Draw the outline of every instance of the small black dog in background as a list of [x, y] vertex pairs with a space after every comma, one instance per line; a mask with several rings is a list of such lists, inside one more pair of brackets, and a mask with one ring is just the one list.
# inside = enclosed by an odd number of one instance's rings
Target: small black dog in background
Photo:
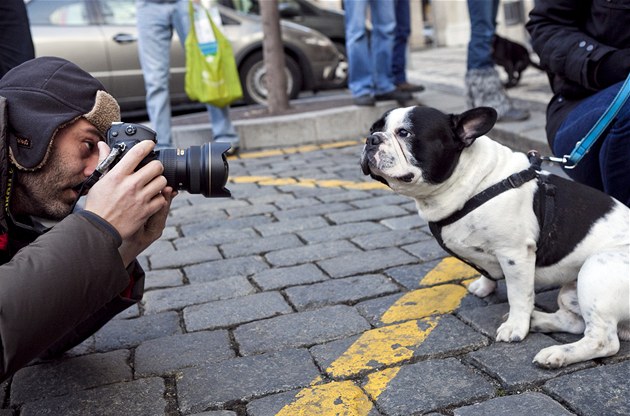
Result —
[[504, 85], [507, 89], [516, 86], [520, 80], [522, 72], [530, 65], [542, 71], [542, 67], [531, 61], [528, 50], [522, 45], [518, 43], [494, 34], [493, 39], [493, 49], [492, 56], [496, 64], [502, 66], [505, 70], [509, 79]]

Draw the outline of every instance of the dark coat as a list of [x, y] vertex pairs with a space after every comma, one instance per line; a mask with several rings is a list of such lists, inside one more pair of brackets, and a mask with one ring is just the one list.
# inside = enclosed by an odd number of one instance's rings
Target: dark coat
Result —
[[630, 0], [537, 0], [536, 5], [530, 13], [526, 27], [532, 37], [532, 47], [540, 58], [540, 66], [548, 72], [552, 90], [555, 94], [548, 109], [547, 135], [552, 140], [559, 126], [571, 110], [583, 99], [607, 87], [625, 79], [630, 69]]
[[[141, 299], [144, 285], [144, 273], [136, 261], [126, 270], [118, 251], [121, 241], [120, 235], [110, 224], [96, 215], [86, 211], [70, 215], [43, 234], [19, 228], [7, 220], [6, 208], [0, 210], [0, 316], [0, 381], [5, 379], [37, 357], [58, 355], [81, 342], [99, 329], [115, 315]], [[4, 98], [0, 97], [0, 190], [6, 199], [8, 195], [9, 169], [6, 139], [6, 104]]]

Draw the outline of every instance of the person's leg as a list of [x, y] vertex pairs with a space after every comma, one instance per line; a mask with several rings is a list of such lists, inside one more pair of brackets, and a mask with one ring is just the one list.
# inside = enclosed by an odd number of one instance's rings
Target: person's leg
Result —
[[174, 10], [174, 4], [167, 3], [161, 4], [137, 0], [137, 15], [141, 17], [137, 20], [138, 32], [138, 42], [139, 58], [143, 72], [146, 91], [147, 110], [151, 124], [156, 133], [159, 146], [167, 147], [171, 145], [171, 111], [169, 89], [170, 50], [172, 34], [172, 27], [170, 17]]
[[467, 53], [467, 70], [494, 67], [494, 62], [492, 58], [492, 38], [496, 30], [496, 16], [498, 8], [498, 0], [468, 0], [468, 10], [470, 19], [471, 33]]
[[240, 139], [232, 122], [229, 115], [229, 105], [222, 108], [209, 105], [207, 105], [207, 110], [210, 116], [210, 120], [212, 125], [213, 141], [230, 143], [231, 147], [230, 154], [238, 151], [240, 144]]
[[370, 4], [372, 27], [370, 43], [371, 60], [373, 68], [375, 91], [376, 95], [389, 93], [395, 90], [395, 86], [392, 80], [392, 60], [396, 22], [395, 18], [394, 5], [393, 1], [370, 0]]
[[495, 68], [492, 56], [492, 38], [496, 29], [496, 18], [499, 4], [499, 0], [467, 0], [471, 27], [471, 34], [467, 54], [467, 69], [465, 77], [465, 83], [467, 104], [470, 108], [482, 106], [493, 107], [497, 112], [499, 121], [520, 121], [529, 118], [529, 114], [527, 110], [515, 108], [505, 90], [498, 73]]
[[395, 8], [395, 19], [396, 23], [392, 62], [392, 68], [393, 82], [397, 85], [406, 83], [406, 59], [408, 39], [411, 31], [410, 24], [410, 7], [409, 0], [394, 0]]
[[[221, 108], [210, 105], [206, 105], [212, 127], [213, 136], [213, 140], [219, 140], [229, 142], [232, 146], [232, 153], [239, 148], [240, 140], [235, 128], [233, 125], [229, 115], [229, 106]], [[173, 20], [173, 24], [183, 47], [185, 48], [185, 40], [190, 28], [189, 9], [188, 0], [178, 0], [177, 7]]]
[[[625, 204], [630, 206], [630, 141], [627, 137], [630, 133], [630, 102], [626, 102], [613, 124], [605, 136], [600, 138], [574, 169], [564, 170], [572, 179], [603, 191], [618, 199]], [[556, 133], [553, 143], [553, 151], [555, 155], [560, 156], [569, 155], [575, 147], [577, 141], [582, 140], [608, 107], [621, 87], [622, 83], [618, 83], [583, 100], [576, 108], [571, 111]]]
[[2, 0], [0, 3], [0, 78], [7, 72], [14, 67], [22, 63], [35, 57], [33, 44], [25, 4], [23, 0]]
[[372, 69], [373, 65], [369, 51], [368, 37], [365, 24], [368, 0], [344, 0], [345, 14], [346, 49], [348, 58], [348, 86], [354, 98], [369, 95], [374, 95], [374, 90], [372, 76]]

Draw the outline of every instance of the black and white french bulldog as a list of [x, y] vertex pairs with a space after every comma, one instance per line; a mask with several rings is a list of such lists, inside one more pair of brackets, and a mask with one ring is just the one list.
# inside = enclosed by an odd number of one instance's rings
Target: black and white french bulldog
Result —
[[[364, 173], [388, 185], [392, 190], [415, 200], [420, 216], [427, 220], [434, 235], [446, 250], [482, 271], [482, 276], [469, 285], [469, 291], [482, 298], [495, 291], [497, 279], [506, 279], [509, 308], [508, 318], [497, 330], [496, 341], [515, 342], [523, 340], [529, 331], [583, 333], [584, 337], [575, 343], [544, 348], [535, 356], [534, 363], [545, 368], [555, 368], [578, 362], [616, 354], [620, 346], [619, 339], [630, 341], [630, 209], [604, 193], [541, 170], [539, 164], [532, 165], [527, 155], [513, 151], [485, 136], [496, 122], [496, 111], [487, 107], [476, 108], [457, 115], [447, 115], [435, 109], [416, 106], [391, 110], [373, 124], [362, 153], [361, 164]], [[560, 308], [555, 314], [534, 310], [534, 284], [561, 286], [558, 302]]]

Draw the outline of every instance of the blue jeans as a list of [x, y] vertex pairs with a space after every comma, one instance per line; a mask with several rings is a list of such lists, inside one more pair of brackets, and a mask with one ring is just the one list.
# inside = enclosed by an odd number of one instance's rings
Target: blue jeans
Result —
[[[572, 178], [577, 181], [601, 190], [614, 197], [626, 205], [630, 207], [630, 101], [627, 101], [620, 111], [616, 119], [608, 131], [604, 133], [574, 169], [566, 170], [567, 174]], [[623, 83], [620, 82], [585, 99], [574, 109], [570, 113], [557, 131], [553, 144], [553, 151], [555, 155], [562, 156], [570, 154], [578, 141], [584, 137], [611, 103]]]
[[[151, 123], [157, 134], [158, 144], [162, 146], [171, 146], [171, 110], [169, 88], [170, 51], [172, 35], [175, 29], [183, 47], [190, 26], [188, 0], [181, 0], [171, 3], [156, 3], [145, 0], [137, 0], [137, 17], [139, 57], [145, 81], [147, 110]], [[207, 105], [213, 132], [213, 138], [231, 137], [238, 138], [229, 116], [229, 106], [222, 108]]]
[[496, 30], [496, 21], [499, 4], [499, 0], [468, 0], [467, 2], [471, 28], [471, 33], [467, 53], [467, 70], [489, 68], [494, 68], [494, 62], [492, 58], [492, 38]]
[[392, 71], [393, 81], [396, 85], [404, 83], [407, 81], [406, 76], [406, 59], [408, 38], [409, 38], [411, 32], [410, 21], [410, 5], [409, 0], [394, 0], [395, 14], [396, 23], [392, 62]]
[[[394, 2], [390, 0], [344, 0], [345, 16], [346, 48], [348, 57], [348, 82], [350, 91], [354, 97], [369, 95], [386, 94], [396, 89], [392, 79], [392, 60], [395, 26]], [[369, 40], [366, 28], [366, 16], [368, 6], [370, 6], [372, 26], [371, 38]]]

